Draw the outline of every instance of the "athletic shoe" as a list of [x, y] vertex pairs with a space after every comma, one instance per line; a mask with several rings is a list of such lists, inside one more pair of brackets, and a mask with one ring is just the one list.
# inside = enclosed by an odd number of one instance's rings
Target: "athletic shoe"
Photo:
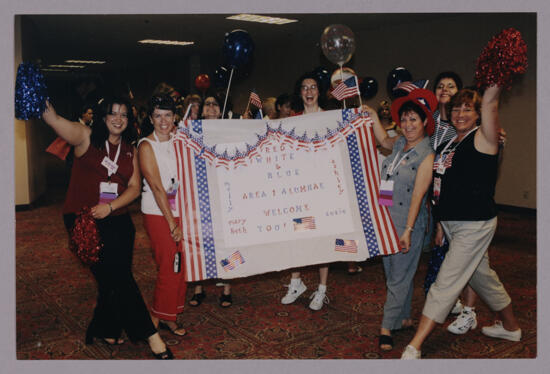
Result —
[[481, 331], [484, 335], [495, 338], [499, 338], [517, 342], [521, 340], [521, 329], [519, 329], [512, 331], [507, 330], [503, 327], [502, 322], [497, 320], [492, 326], [483, 327]]
[[469, 308], [468, 309], [464, 308], [454, 322], [450, 324], [447, 328], [448, 331], [454, 334], [458, 334], [459, 335], [464, 334], [471, 329], [475, 329], [477, 326], [476, 314], [474, 310]]
[[323, 307], [323, 303], [329, 304], [329, 300], [325, 292], [320, 292], [322, 291], [316, 290], [310, 297], [312, 300], [309, 305], [310, 309], [315, 310], [319, 310]]
[[295, 286], [291, 283], [287, 286], [288, 288], [287, 294], [281, 299], [281, 303], [286, 305], [295, 302], [298, 297], [305, 292], [307, 288], [304, 283], [300, 280], [299, 284]]
[[463, 305], [460, 300], [461, 299], [457, 299], [457, 300], [453, 308], [450, 313], [453, 314], [459, 314], [461, 313], [463, 309]]
[[411, 345], [407, 345], [407, 346], [403, 352], [401, 358], [401, 360], [409, 360], [420, 359], [421, 357], [421, 352]]

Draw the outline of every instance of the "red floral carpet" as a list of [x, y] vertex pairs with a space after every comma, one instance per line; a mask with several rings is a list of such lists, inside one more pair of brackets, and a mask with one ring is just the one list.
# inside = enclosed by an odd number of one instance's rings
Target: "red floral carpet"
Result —
[[[293, 305], [281, 305], [279, 301], [286, 291], [290, 271], [271, 273], [233, 281], [234, 306], [227, 309], [219, 308], [217, 300], [221, 290], [212, 280], [206, 283], [207, 298], [199, 308], [187, 308], [178, 319], [190, 333], [181, 339], [162, 330], [162, 335], [178, 359], [363, 359], [396, 358], [414, 334], [413, 330], [399, 332], [394, 335], [395, 347], [392, 352], [380, 352], [377, 345], [377, 336], [385, 298], [384, 274], [380, 258], [362, 262], [363, 273], [348, 277], [343, 263], [332, 264], [328, 287], [330, 304], [317, 313], [308, 309], [309, 297], [303, 296]], [[93, 278], [67, 249], [67, 236], [62, 223], [61, 208], [64, 191], [59, 187], [51, 188], [47, 197], [38, 202], [32, 210], [16, 212], [16, 279], [17, 359], [152, 359], [147, 343], [129, 344], [114, 347], [98, 342], [90, 346], [84, 345], [84, 333], [95, 303], [96, 292]], [[490, 248], [491, 262], [512, 297], [516, 314], [523, 331], [523, 340], [517, 343], [489, 338], [481, 334], [479, 327], [462, 336], [451, 335], [444, 327], [453, 320], [448, 319], [445, 325], [436, 329], [423, 347], [423, 358], [533, 358], [537, 356], [536, 283], [536, 219], [532, 215], [500, 213], [497, 234]], [[134, 274], [146, 301], [151, 303], [156, 271], [140, 215], [138, 202], [131, 209], [137, 232], [134, 260]], [[429, 257], [424, 253], [415, 280], [416, 287], [413, 302], [413, 315], [417, 324], [424, 302], [422, 286]], [[318, 283], [318, 272], [314, 266], [303, 271], [303, 279], [309, 289], [305, 294], [309, 296]], [[480, 300], [477, 307], [479, 326], [492, 323], [492, 314]], [[189, 298], [194, 287], [189, 287]]]

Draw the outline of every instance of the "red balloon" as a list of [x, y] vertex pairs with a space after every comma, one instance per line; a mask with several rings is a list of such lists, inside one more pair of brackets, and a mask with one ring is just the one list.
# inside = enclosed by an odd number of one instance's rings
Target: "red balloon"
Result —
[[206, 74], [201, 74], [196, 77], [195, 82], [195, 87], [203, 93], [205, 93], [208, 89], [210, 86], [210, 79], [208, 75]]

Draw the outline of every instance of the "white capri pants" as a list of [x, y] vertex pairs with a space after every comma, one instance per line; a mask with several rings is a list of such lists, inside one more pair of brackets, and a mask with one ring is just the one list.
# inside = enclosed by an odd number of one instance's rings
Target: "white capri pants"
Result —
[[497, 217], [486, 221], [441, 221], [442, 226], [450, 244], [449, 249], [442, 264], [436, 280], [429, 290], [422, 314], [438, 323], [443, 323], [464, 287], [469, 284], [480, 297], [494, 311], [500, 311], [509, 305], [511, 300], [503, 285], [500, 281], [495, 271], [491, 269], [489, 264], [488, 249], [497, 226]]

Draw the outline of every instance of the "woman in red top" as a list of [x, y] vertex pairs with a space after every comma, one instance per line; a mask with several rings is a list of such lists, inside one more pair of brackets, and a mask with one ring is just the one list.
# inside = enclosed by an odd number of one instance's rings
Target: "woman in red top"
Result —
[[132, 122], [130, 107], [124, 100], [103, 100], [96, 117], [92, 129], [78, 122], [71, 122], [57, 114], [51, 104], [47, 103], [42, 119], [62, 138], [75, 147], [74, 154], [75, 158], [66, 199], [63, 209], [64, 221], [68, 231], [72, 230], [77, 214], [85, 207], [90, 207], [92, 216], [96, 219], [97, 226], [103, 245], [98, 262], [90, 267], [98, 286], [98, 296], [94, 314], [86, 333], [86, 344], [92, 344], [95, 337], [102, 338], [107, 344], [116, 345], [124, 343], [120, 333], [124, 330], [131, 341], [147, 340], [156, 359], [172, 359], [173, 355], [166, 346], [153, 324], [131, 270], [135, 232], [135, 228], [126, 207], [140, 194], [141, 183], [135, 148], [132, 144], [135, 138], [133, 127], [127, 125]]

